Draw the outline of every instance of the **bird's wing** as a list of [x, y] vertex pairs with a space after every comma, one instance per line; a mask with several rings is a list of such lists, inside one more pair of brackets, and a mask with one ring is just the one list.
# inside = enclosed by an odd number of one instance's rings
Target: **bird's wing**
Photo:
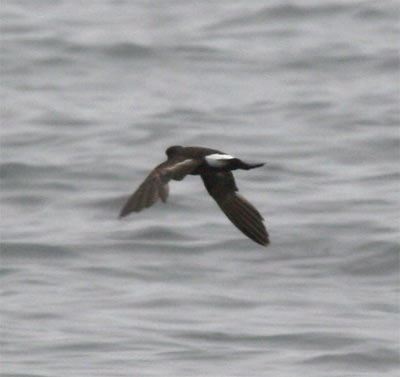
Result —
[[215, 200], [221, 209], [234, 225], [248, 237], [259, 244], [266, 246], [269, 242], [269, 237], [264, 225], [262, 216], [254, 206], [241, 195], [239, 193], [232, 173], [229, 171], [227, 172], [222, 172], [202, 174], [201, 176], [208, 192]]
[[147, 177], [138, 188], [130, 197], [122, 209], [119, 215], [121, 218], [133, 212], [138, 212], [155, 204], [160, 197], [163, 202], [166, 202], [169, 191], [168, 183], [171, 179], [180, 181], [188, 174], [189, 174], [202, 162], [194, 159], [180, 159], [168, 160], [162, 163], [152, 170]]

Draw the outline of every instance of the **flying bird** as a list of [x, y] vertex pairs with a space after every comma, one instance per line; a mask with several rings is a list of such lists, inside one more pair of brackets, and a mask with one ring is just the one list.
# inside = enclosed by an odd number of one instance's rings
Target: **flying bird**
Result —
[[224, 213], [235, 226], [249, 238], [259, 244], [265, 246], [269, 245], [269, 236], [263, 223], [264, 219], [255, 207], [240, 194], [231, 171], [239, 169], [248, 170], [263, 166], [265, 163], [248, 163], [225, 153], [212, 149], [200, 147], [193, 147], [171, 146], [166, 150], [167, 160], [155, 167], [138, 188], [130, 197], [118, 216], [123, 217], [133, 212], [138, 212], [153, 205], [160, 199], [165, 203], [169, 194], [168, 181], [173, 180], [180, 181], [187, 175], [200, 175], [207, 190]]

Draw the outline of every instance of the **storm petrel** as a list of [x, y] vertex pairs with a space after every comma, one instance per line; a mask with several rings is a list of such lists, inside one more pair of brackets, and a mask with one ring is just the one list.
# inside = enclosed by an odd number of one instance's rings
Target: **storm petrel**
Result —
[[187, 175], [200, 175], [208, 192], [214, 199], [221, 209], [233, 224], [248, 237], [260, 245], [267, 246], [269, 242], [268, 234], [263, 223], [263, 218], [256, 208], [239, 193], [233, 175], [231, 171], [239, 169], [248, 170], [263, 166], [263, 163], [247, 163], [237, 158], [214, 149], [199, 147], [193, 147], [171, 146], [166, 150], [167, 160], [155, 167], [134, 193], [130, 197], [122, 209], [119, 216], [123, 217], [133, 212], [138, 212], [155, 204], [159, 198], [165, 203], [169, 194], [168, 183], [171, 180], [181, 181]]

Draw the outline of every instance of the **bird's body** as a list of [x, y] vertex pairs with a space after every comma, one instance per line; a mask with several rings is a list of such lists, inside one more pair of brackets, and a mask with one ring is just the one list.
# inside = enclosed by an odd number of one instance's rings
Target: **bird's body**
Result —
[[132, 195], [120, 212], [120, 218], [132, 212], [138, 212], [156, 203], [159, 198], [165, 203], [168, 196], [168, 183], [170, 179], [180, 181], [187, 175], [200, 175], [208, 192], [215, 200], [221, 209], [234, 225], [253, 241], [266, 246], [269, 242], [268, 234], [264, 226], [262, 217], [255, 207], [239, 194], [233, 175], [230, 171], [239, 169], [248, 170], [264, 165], [263, 163], [251, 164], [214, 149], [199, 147], [191, 147], [173, 146], [166, 149], [167, 160], [157, 166]]

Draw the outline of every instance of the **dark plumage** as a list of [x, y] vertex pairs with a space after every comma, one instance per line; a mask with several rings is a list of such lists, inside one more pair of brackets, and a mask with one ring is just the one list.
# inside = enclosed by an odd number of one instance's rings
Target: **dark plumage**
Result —
[[166, 151], [168, 159], [154, 168], [140, 186], [130, 197], [120, 212], [120, 217], [124, 217], [132, 212], [138, 212], [153, 205], [160, 199], [165, 202], [168, 196], [168, 183], [170, 179], [180, 181], [187, 175], [200, 175], [208, 192], [214, 199], [221, 209], [234, 225], [248, 237], [261, 245], [268, 245], [269, 237], [263, 223], [263, 218], [254, 206], [239, 194], [233, 175], [231, 171], [239, 169], [250, 170], [264, 165], [263, 163], [251, 164], [216, 150], [200, 147], [193, 147], [171, 146]]

